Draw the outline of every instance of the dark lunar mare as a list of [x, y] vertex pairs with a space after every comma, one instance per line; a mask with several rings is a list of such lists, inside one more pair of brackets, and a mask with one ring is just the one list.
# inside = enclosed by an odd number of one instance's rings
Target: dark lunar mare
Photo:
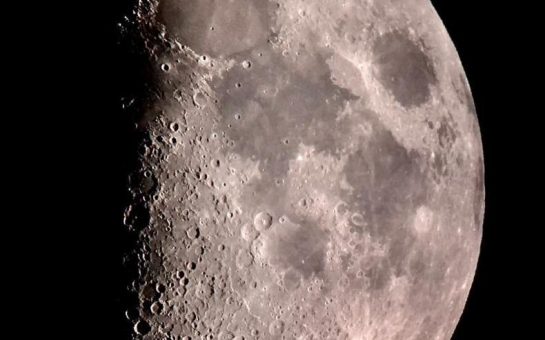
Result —
[[414, 42], [408, 36], [408, 32], [393, 31], [385, 34], [379, 37], [373, 46], [373, 51], [375, 58], [374, 63], [379, 67], [378, 78], [385, 88], [389, 89], [395, 97], [397, 101], [406, 107], [410, 107], [417, 106], [426, 102], [430, 97], [430, 85], [437, 81], [432, 62], [426, 53]]
[[[259, 162], [263, 178], [253, 182], [242, 196], [244, 207], [271, 206], [271, 210], [288, 211], [282, 204], [286, 195], [285, 189], [276, 182], [287, 177], [288, 161], [295, 158], [298, 144], [313, 146], [319, 151], [336, 157], [343, 153], [339, 150], [346, 124], [341, 120], [337, 129], [331, 129], [343, 104], [357, 98], [348, 91], [334, 85], [328, 72], [305, 75], [293, 71], [280, 53], [271, 48], [273, 41], [269, 40], [257, 49], [265, 52], [272, 61], [264, 66], [253, 62], [251, 74], [244, 77], [243, 61], [250, 56], [245, 45], [221, 47], [239, 64], [226, 73], [222, 79], [211, 82], [211, 94], [220, 96], [214, 99], [220, 108], [219, 129], [235, 142], [232, 151], [246, 159]], [[171, 142], [149, 134], [153, 130], [160, 131], [157, 121], [165, 117], [165, 112], [152, 106], [156, 102], [169, 104], [174, 101], [171, 93], [166, 93], [175, 83], [188, 92], [201, 76], [196, 66], [176, 65], [180, 79], [172, 80], [173, 76], [157, 75], [162, 56], [172, 57], [156, 29], [143, 23], [137, 27], [130, 24], [124, 25], [124, 34], [130, 38], [122, 47], [122, 60], [127, 62], [126, 89], [122, 103], [126, 120], [134, 128], [127, 139], [126, 170], [130, 173], [123, 228], [118, 235], [123, 245], [123, 276], [119, 285], [121, 290], [120, 317], [127, 319], [125, 330], [128, 338], [134, 326], [140, 335], [149, 332], [149, 326], [144, 320], [151, 316], [151, 304], [165, 288], [156, 282], [163, 272], [162, 248], [156, 236], [169, 228], [167, 216], [162, 216], [160, 203], [154, 198], [162, 182], [154, 177], [154, 173], [160, 174]], [[355, 188], [354, 194], [345, 194], [350, 211], [367, 212], [373, 219], [366, 229], [374, 239], [391, 245], [384, 260], [369, 269], [370, 289], [384, 290], [392, 273], [399, 277], [409, 270], [416, 279], [426, 273], [438, 278], [432, 282], [440, 282], [445, 266], [440, 258], [436, 269], [426, 271], [425, 261], [429, 254], [423, 251], [409, 253], [417, 239], [411, 232], [396, 229], [420, 206], [427, 202], [431, 176], [421, 166], [427, 162], [417, 153], [405, 149], [376, 117], [379, 113], [355, 109], [372, 128], [373, 132], [360, 149], [349, 155], [344, 171], [349, 184]], [[429, 61], [414, 42], [396, 32], [385, 35], [376, 42], [374, 50], [382, 83], [404, 107], [413, 107], [424, 103], [429, 97], [429, 85], [434, 83], [435, 75]], [[314, 233], [315, 222], [293, 214], [289, 218], [301, 226], [285, 232], [280, 238], [286, 242], [271, 242], [279, 266], [306, 278], [319, 276], [324, 267], [324, 234]], [[193, 28], [193, 14], [173, 12], [187, 21], [168, 24], [183, 30], [174, 33], [197, 40], [188, 42], [212, 55], [216, 54], [213, 36], [203, 35], [210, 28], [206, 20]], [[254, 23], [246, 16], [238, 27], [224, 18], [234, 10], [239, 15], [240, 9], [228, 8], [217, 20], [233, 30], [234, 38], [261, 39], [247, 34]], [[456, 136], [447, 123], [438, 129], [441, 146], [447, 147]], [[327, 70], [327, 53], [310, 56], [319, 70]], [[270, 97], [261, 95], [259, 85], [277, 82], [273, 90], [279, 91]], [[203, 10], [200, 5], [193, 8], [196, 18], [202, 17], [211, 1], [203, 1]], [[433, 319], [426, 319], [424, 328], [433, 329], [439, 327]], [[480, 205], [475, 202], [475, 221], [480, 218]], [[475, 180], [476, 188], [482, 187], [482, 175]], [[199, 168], [188, 176], [202, 177]], [[445, 167], [440, 161], [435, 168], [439, 171]], [[353, 226], [357, 234], [363, 232], [359, 226]], [[406, 85], [413, 79], [417, 80], [413, 87]], [[249, 1], [233, 1], [239, 6]], [[185, 98], [182, 106], [192, 104]], [[393, 83], [391, 75], [400, 75]], [[424, 329], [420, 337], [428, 338]], [[477, 189], [476, 200], [482, 197]], [[139, 112], [146, 112], [147, 116], [139, 116]], [[208, 45], [201, 42], [200, 38], [208, 41]], [[300, 258], [309, 259], [302, 264]]]
[[[329, 71], [310, 77], [295, 73], [289, 69], [289, 65], [280, 53], [276, 52], [268, 44], [261, 47], [261, 53], [266, 53], [271, 60], [265, 64], [253, 63], [249, 71], [242, 70], [242, 66], [235, 67], [213, 84], [216, 93], [224, 94], [218, 99], [223, 120], [221, 128], [236, 142], [234, 152], [250, 159], [259, 159], [263, 165], [262, 169], [270, 180], [284, 178], [288, 172], [289, 160], [293, 159], [298, 147], [302, 143], [316, 148], [316, 152], [326, 152], [334, 156], [340, 156], [338, 141], [344, 132], [341, 128], [332, 129], [339, 113], [347, 102], [358, 98], [346, 90], [338, 87], [332, 83]], [[329, 55], [315, 54], [312, 58], [320, 70], [330, 70], [325, 61]], [[274, 84], [279, 81], [283, 82], [270, 90], [275, 92], [266, 97], [259, 94], [259, 85], [270, 83]], [[246, 52], [236, 56], [241, 61], [250, 57]], [[267, 183], [263, 186], [274, 187], [273, 183]]]

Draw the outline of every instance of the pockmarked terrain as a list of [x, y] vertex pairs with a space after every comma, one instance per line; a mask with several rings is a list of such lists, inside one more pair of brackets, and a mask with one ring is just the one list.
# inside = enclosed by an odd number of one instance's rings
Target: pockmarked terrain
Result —
[[126, 287], [135, 302], [127, 305], [127, 318], [137, 339], [248, 339], [445, 340], [451, 337], [462, 312], [474, 276], [482, 234], [484, 194], [482, 145], [473, 101], [459, 57], [441, 21], [428, 0], [335, 1], [301, 0], [141, 0], [127, 24], [127, 35], [150, 64], [144, 91], [130, 100], [132, 110], [138, 113], [135, 128], [141, 136], [138, 167], [129, 178], [132, 201], [125, 213], [125, 226], [135, 240], [133, 250], [126, 255], [127, 266], [133, 266], [135, 275]]

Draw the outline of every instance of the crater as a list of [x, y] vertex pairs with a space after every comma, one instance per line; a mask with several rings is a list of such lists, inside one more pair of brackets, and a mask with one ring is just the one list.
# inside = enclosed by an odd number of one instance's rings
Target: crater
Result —
[[406, 33], [395, 31], [380, 36], [375, 42], [373, 47], [374, 63], [377, 69], [376, 75], [381, 84], [392, 93], [396, 100], [402, 105], [407, 108], [418, 106], [427, 102], [430, 96], [430, 85], [437, 82], [435, 71], [428, 55], [414, 42], [410, 39]]

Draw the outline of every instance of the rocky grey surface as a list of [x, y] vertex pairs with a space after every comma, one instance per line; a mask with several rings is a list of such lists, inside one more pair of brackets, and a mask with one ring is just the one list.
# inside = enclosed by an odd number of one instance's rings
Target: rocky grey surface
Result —
[[144, 53], [153, 65], [146, 94], [137, 99], [142, 116], [136, 127], [143, 135], [139, 169], [130, 178], [134, 202], [126, 209], [125, 224], [139, 241], [127, 258], [137, 261], [138, 274], [127, 288], [138, 300], [137, 308], [126, 313], [133, 324], [135, 339], [420, 339], [449, 339], [460, 317], [473, 279], [481, 242], [484, 195], [482, 146], [471, 94], [456, 50], [428, 0], [389, 1], [142, 0], [137, 7], [134, 25]]

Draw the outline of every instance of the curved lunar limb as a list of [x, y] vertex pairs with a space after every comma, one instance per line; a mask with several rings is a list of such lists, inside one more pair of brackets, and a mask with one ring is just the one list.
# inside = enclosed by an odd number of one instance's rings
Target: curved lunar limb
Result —
[[133, 250], [126, 254], [127, 266], [133, 266], [134, 274], [126, 289], [135, 303], [127, 305], [127, 316], [136, 339], [343, 339], [350, 340], [399, 339], [407, 340], [450, 339], [461, 314], [474, 276], [482, 234], [484, 195], [482, 145], [473, 101], [459, 57], [441, 21], [428, 0], [225, 0], [140, 0], [126, 29], [127, 37], [149, 64], [143, 89], [132, 101], [140, 140], [138, 166], [130, 176], [132, 200], [125, 213], [125, 226], [135, 240]]

